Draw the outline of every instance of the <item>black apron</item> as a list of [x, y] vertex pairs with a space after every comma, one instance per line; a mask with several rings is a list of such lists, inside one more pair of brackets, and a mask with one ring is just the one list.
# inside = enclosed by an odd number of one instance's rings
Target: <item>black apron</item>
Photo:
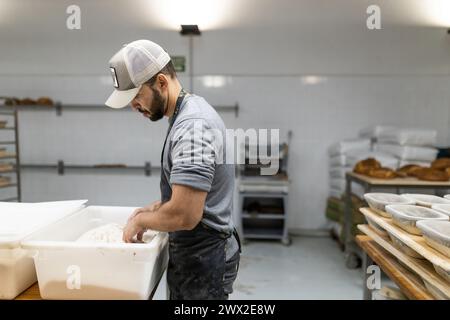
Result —
[[[229, 234], [222, 233], [205, 225], [201, 221], [193, 230], [185, 231], [169, 232], [169, 260], [167, 272], [167, 277], [171, 300], [185, 300], [192, 299], [201, 300], [212, 299], [217, 300], [226, 299], [228, 295], [224, 287], [224, 278], [226, 270], [226, 245], [229, 238], [234, 235], [239, 244], [239, 252], [241, 252], [240, 242], [236, 230]], [[187, 93], [182, 89], [177, 100], [173, 116], [170, 120], [168, 129], [161, 156], [161, 194], [171, 194], [171, 189], [164, 172], [163, 161], [164, 151], [170, 131], [180, 110], [183, 100]], [[170, 199], [162, 199], [162, 202], [168, 201]]]

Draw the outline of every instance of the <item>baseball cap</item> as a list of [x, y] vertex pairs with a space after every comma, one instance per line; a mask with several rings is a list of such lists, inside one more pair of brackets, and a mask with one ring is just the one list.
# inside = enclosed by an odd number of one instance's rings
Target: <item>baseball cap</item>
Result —
[[159, 45], [149, 40], [137, 40], [125, 45], [110, 59], [109, 64], [115, 90], [110, 96], [104, 104], [112, 108], [122, 108], [128, 105], [134, 99], [142, 85], [161, 70], [170, 61], [170, 57], [166, 51]]

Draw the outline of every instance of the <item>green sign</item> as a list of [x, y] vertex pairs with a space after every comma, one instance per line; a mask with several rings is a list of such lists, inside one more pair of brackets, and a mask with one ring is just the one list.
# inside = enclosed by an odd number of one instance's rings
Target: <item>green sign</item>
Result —
[[186, 66], [186, 60], [185, 56], [172, 56], [171, 59], [172, 61], [176, 72], [185, 72]]

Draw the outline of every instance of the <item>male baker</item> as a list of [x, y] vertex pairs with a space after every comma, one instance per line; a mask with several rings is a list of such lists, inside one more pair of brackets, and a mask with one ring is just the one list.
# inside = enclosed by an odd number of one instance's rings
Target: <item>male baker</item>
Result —
[[137, 40], [122, 47], [109, 61], [115, 89], [105, 104], [112, 108], [122, 108], [128, 105], [133, 109], [152, 121], [157, 121], [165, 116], [170, 121], [161, 156], [161, 179], [160, 183], [161, 199], [143, 208], [139, 208], [131, 215], [125, 228], [123, 237], [125, 242], [140, 241], [144, 232], [148, 229], [169, 232], [169, 260], [167, 276], [171, 299], [227, 299], [232, 290], [233, 283], [236, 279], [240, 257], [240, 244], [232, 219], [232, 211], [234, 180], [234, 166], [225, 162], [225, 143], [220, 143], [211, 132], [220, 133], [222, 137], [226, 137], [226, 128], [221, 118], [206, 100], [183, 89], [178, 79], [170, 57], [166, 51], [157, 44], [148, 40]]

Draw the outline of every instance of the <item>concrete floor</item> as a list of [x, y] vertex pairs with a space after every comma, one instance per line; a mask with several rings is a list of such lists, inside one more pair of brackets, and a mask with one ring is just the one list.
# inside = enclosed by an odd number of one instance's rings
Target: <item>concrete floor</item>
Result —
[[306, 237], [293, 237], [292, 246], [285, 246], [277, 242], [258, 241], [250, 242], [244, 247], [238, 276], [231, 299], [362, 299], [362, 276], [361, 269], [355, 270], [346, 269], [343, 255], [336, 243], [330, 238]]
[[[244, 246], [237, 280], [234, 285], [234, 292], [229, 299], [243, 299], [362, 299], [362, 276], [361, 269], [353, 270], [346, 269], [343, 255], [335, 242], [330, 238], [306, 237], [293, 237], [292, 246], [284, 246], [280, 242], [264, 241], [252, 241]], [[165, 299], [165, 281], [162, 281], [155, 295], [154, 299]]]

